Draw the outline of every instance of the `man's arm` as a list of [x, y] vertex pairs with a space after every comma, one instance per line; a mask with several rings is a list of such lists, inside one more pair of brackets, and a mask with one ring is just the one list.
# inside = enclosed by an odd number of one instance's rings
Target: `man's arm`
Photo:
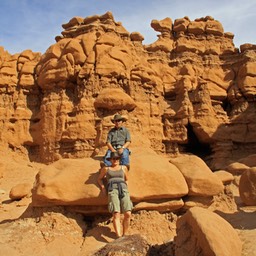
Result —
[[126, 141], [125, 146], [127, 142], [128, 144], [128, 145], [124, 147], [126, 148], [130, 145], [131, 141], [131, 137], [130, 132], [126, 127]]
[[128, 148], [131, 142], [129, 141], [125, 142], [125, 143], [122, 147], [123, 149]]
[[116, 152], [116, 151], [113, 147], [110, 142], [107, 142], [106, 144], [109, 150], [113, 151], [111, 152]]
[[113, 152], [117, 152], [116, 151], [113, 147], [111, 143], [112, 141], [111, 140], [111, 136], [112, 138], [111, 134], [113, 130], [112, 128], [108, 133], [107, 137], [107, 141], [106, 144], [109, 150]]

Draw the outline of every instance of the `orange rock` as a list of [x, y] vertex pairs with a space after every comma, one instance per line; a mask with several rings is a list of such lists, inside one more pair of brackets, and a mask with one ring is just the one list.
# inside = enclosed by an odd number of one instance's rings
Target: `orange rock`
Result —
[[[67, 159], [58, 161], [51, 165], [47, 166], [37, 174], [35, 186], [32, 191], [32, 202], [34, 206], [69, 205], [99, 206], [106, 205], [108, 199], [101, 193], [97, 183], [97, 178], [99, 174], [99, 162], [89, 158], [83, 160], [79, 159], [73, 160]], [[129, 189], [133, 203], [143, 202], [149, 207], [161, 210], [166, 209], [176, 209], [181, 208], [183, 204], [180, 198], [188, 193], [188, 191], [186, 183], [182, 175], [176, 167], [172, 165], [164, 158], [159, 159], [155, 152], [147, 150], [140, 152], [133, 151], [131, 156], [132, 166], [129, 172]], [[164, 205], [162, 199], [169, 201]], [[153, 203], [148, 206], [147, 201]], [[92, 210], [97, 211], [97, 207]]]
[[182, 217], [178, 219], [177, 224], [177, 235], [174, 240], [175, 242], [175, 255], [183, 256], [188, 255], [196, 255], [199, 250], [202, 255], [213, 256], [218, 255], [222, 256], [229, 255], [240, 256], [242, 251], [242, 243], [236, 231], [229, 223], [217, 214], [205, 209], [198, 207], [193, 207], [185, 213]]
[[219, 194], [223, 191], [224, 187], [220, 179], [215, 175], [212, 172], [206, 164], [199, 158], [195, 156], [191, 155], [186, 155], [182, 156], [177, 156], [169, 161], [178, 167], [178, 168], [184, 176], [188, 185], [189, 190], [188, 195], [207, 196], [211, 196]]
[[223, 184], [227, 184], [231, 183], [234, 179], [234, 176], [230, 173], [226, 171], [222, 170], [217, 170], [219, 171], [215, 171], [214, 174], [218, 176], [217, 177], [221, 180]]
[[23, 184], [19, 184], [15, 186], [11, 189], [9, 193], [9, 197], [13, 200], [17, 200], [22, 199], [22, 198], [27, 196], [31, 193], [32, 185], [28, 183], [21, 183]]
[[[220, 22], [209, 16], [203, 17], [192, 21], [187, 17], [173, 21], [168, 17], [162, 20], [152, 20], [151, 27], [161, 33], [156, 41], [148, 45], [142, 45], [143, 36], [135, 32], [129, 33], [120, 22], [116, 22], [111, 11], [101, 15], [96, 15], [84, 18], [76, 16], [63, 26], [64, 30], [55, 44], [51, 45], [43, 55], [26, 50], [19, 54], [11, 55], [0, 48], [1, 55], [0, 82], [0, 115], [2, 119], [1, 140], [7, 147], [20, 147], [29, 154], [43, 162], [49, 162], [68, 157], [78, 158], [90, 156], [99, 145], [103, 145], [97, 134], [103, 133], [98, 129], [97, 125], [114, 112], [121, 111], [129, 117], [129, 125], [134, 137], [144, 142], [157, 152], [172, 154], [195, 147], [202, 148], [202, 143], [211, 149], [208, 157], [212, 159], [210, 164], [213, 169], [223, 168], [242, 152], [245, 156], [252, 153], [247, 146], [256, 143], [255, 107], [253, 101], [255, 94], [255, 46], [250, 44], [245, 44], [241, 53], [234, 47], [232, 34], [224, 31]], [[191, 132], [196, 137], [197, 145], [192, 145]], [[117, 94], [111, 89], [119, 89], [124, 94]], [[224, 150], [218, 145], [229, 144]], [[109, 93], [102, 96], [102, 92], [109, 89]], [[24, 119], [20, 118], [24, 112]], [[243, 145], [247, 148], [245, 153]]]
[[241, 176], [239, 184], [239, 193], [242, 200], [245, 205], [256, 205], [256, 167], [252, 167], [245, 171]]
[[119, 89], [103, 89], [95, 100], [94, 104], [95, 108], [103, 109], [116, 110], [132, 110], [136, 107], [136, 103], [134, 101], [130, 96], [123, 91]]

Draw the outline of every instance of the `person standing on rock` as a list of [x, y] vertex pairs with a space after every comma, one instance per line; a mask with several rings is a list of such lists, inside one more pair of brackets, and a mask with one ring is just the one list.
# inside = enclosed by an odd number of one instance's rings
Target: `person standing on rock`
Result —
[[104, 158], [104, 165], [107, 166], [111, 166], [111, 162], [107, 160], [110, 156], [111, 152], [118, 152], [121, 157], [120, 162], [121, 165], [125, 165], [128, 169], [129, 171], [130, 166], [130, 162], [129, 158], [130, 152], [128, 148], [131, 142], [131, 138], [129, 130], [124, 126], [123, 125], [123, 124], [127, 119], [119, 114], [116, 114], [111, 120], [114, 124], [115, 126], [108, 132], [107, 141], [106, 146], [107, 144], [108, 149]]
[[[130, 225], [131, 213], [133, 206], [128, 189], [128, 170], [126, 166], [120, 164], [120, 155], [116, 152], [111, 152], [110, 156], [106, 159], [112, 164], [109, 167], [107, 166], [101, 169], [100, 173], [98, 177], [97, 181], [103, 193], [108, 195], [108, 208], [109, 212], [113, 214], [113, 224], [115, 232], [118, 237], [124, 236], [127, 232]], [[102, 181], [106, 178], [107, 182], [107, 191]], [[124, 215], [122, 226], [121, 223], [121, 213], [125, 214]], [[123, 231], [121, 234], [121, 226]]]

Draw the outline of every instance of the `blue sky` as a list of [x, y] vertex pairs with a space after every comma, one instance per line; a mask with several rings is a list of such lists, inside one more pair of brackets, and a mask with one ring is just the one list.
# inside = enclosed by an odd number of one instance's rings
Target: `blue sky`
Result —
[[0, 46], [2, 46], [11, 54], [23, 52], [23, 50], [30, 49], [35, 52], [39, 52], [44, 53], [49, 46], [55, 43], [55, 36], [60, 35], [63, 30], [62, 24], [66, 23], [75, 16], [86, 17], [94, 15], [101, 15], [110, 10], [113, 14], [116, 22], [122, 22], [123, 26], [130, 32], [138, 31], [145, 37], [143, 44], [149, 44], [157, 40], [157, 32], [150, 27], [151, 20], [155, 19], [160, 20], [169, 17], [173, 20], [187, 16], [192, 20], [210, 15], [211, 16], [222, 23], [225, 32], [231, 32], [235, 34], [234, 42], [237, 47], [245, 43], [249, 43], [256, 44], [256, 0], [171, 0], [0, 0]]

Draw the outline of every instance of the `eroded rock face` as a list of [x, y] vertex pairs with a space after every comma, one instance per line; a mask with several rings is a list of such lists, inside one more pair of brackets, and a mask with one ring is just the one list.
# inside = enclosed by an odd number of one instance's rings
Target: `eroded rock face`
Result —
[[41, 102], [41, 96], [39, 92], [39, 89], [35, 81], [35, 68], [41, 56], [41, 53], [34, 53], [30, 50], [26, 50], [19, 54], [11, 55], [0, 46], [0, 117], [1, 121], [0, 130], [1, 145], [5, 147], [9, 147], [13, 149], [18, 149], [23, 151], [29, 144], [30, 150], [33, 150], [33, 146], [39, 148], [41, 133], [38, 129], [38, 122], [40, 119], [40, 115], [39, 110]]
[[28, 50], [11, 56], [0, 47], [0, 93], [1, 143], [6, 147], [27, 151], [31, 159], [46, 162], [50, 162], [63, 158], [74, 158], [89, 157], [94, 152], [102, 152], [111, 116], [118, 112], [128, 117], [127, 125], [132, 132], [134, 146], [146, 145], [158, 152], [169, 154], [188, 152], [194, 153], [202, 157], [207, 157], [208, 165], [213, 169], [219, 169], [227, 165], [229, 159], [237, 159], [255, 152], [256, 142], [255, 99], [256, 69], [256, 45], [244, 44], [240, 52], [233, 46], [233, 33], [225, 32], [220, 22], [209, 16], [192, 21], [187, 17], [172, 21], [170, 17], [162, 20], [152, 20], [151, 27], [160, 34], [157, 41], [149, 45], [143, 45], [143, 36], [136, 32], [129, 33], [120, 22], [115, 21], [111, 12], [102, 15], [95, 15], [87, 18], [75, 17], [63, 26], [62, 36], [56, 36], [56, 43], [50, 46], [43, 55]]

